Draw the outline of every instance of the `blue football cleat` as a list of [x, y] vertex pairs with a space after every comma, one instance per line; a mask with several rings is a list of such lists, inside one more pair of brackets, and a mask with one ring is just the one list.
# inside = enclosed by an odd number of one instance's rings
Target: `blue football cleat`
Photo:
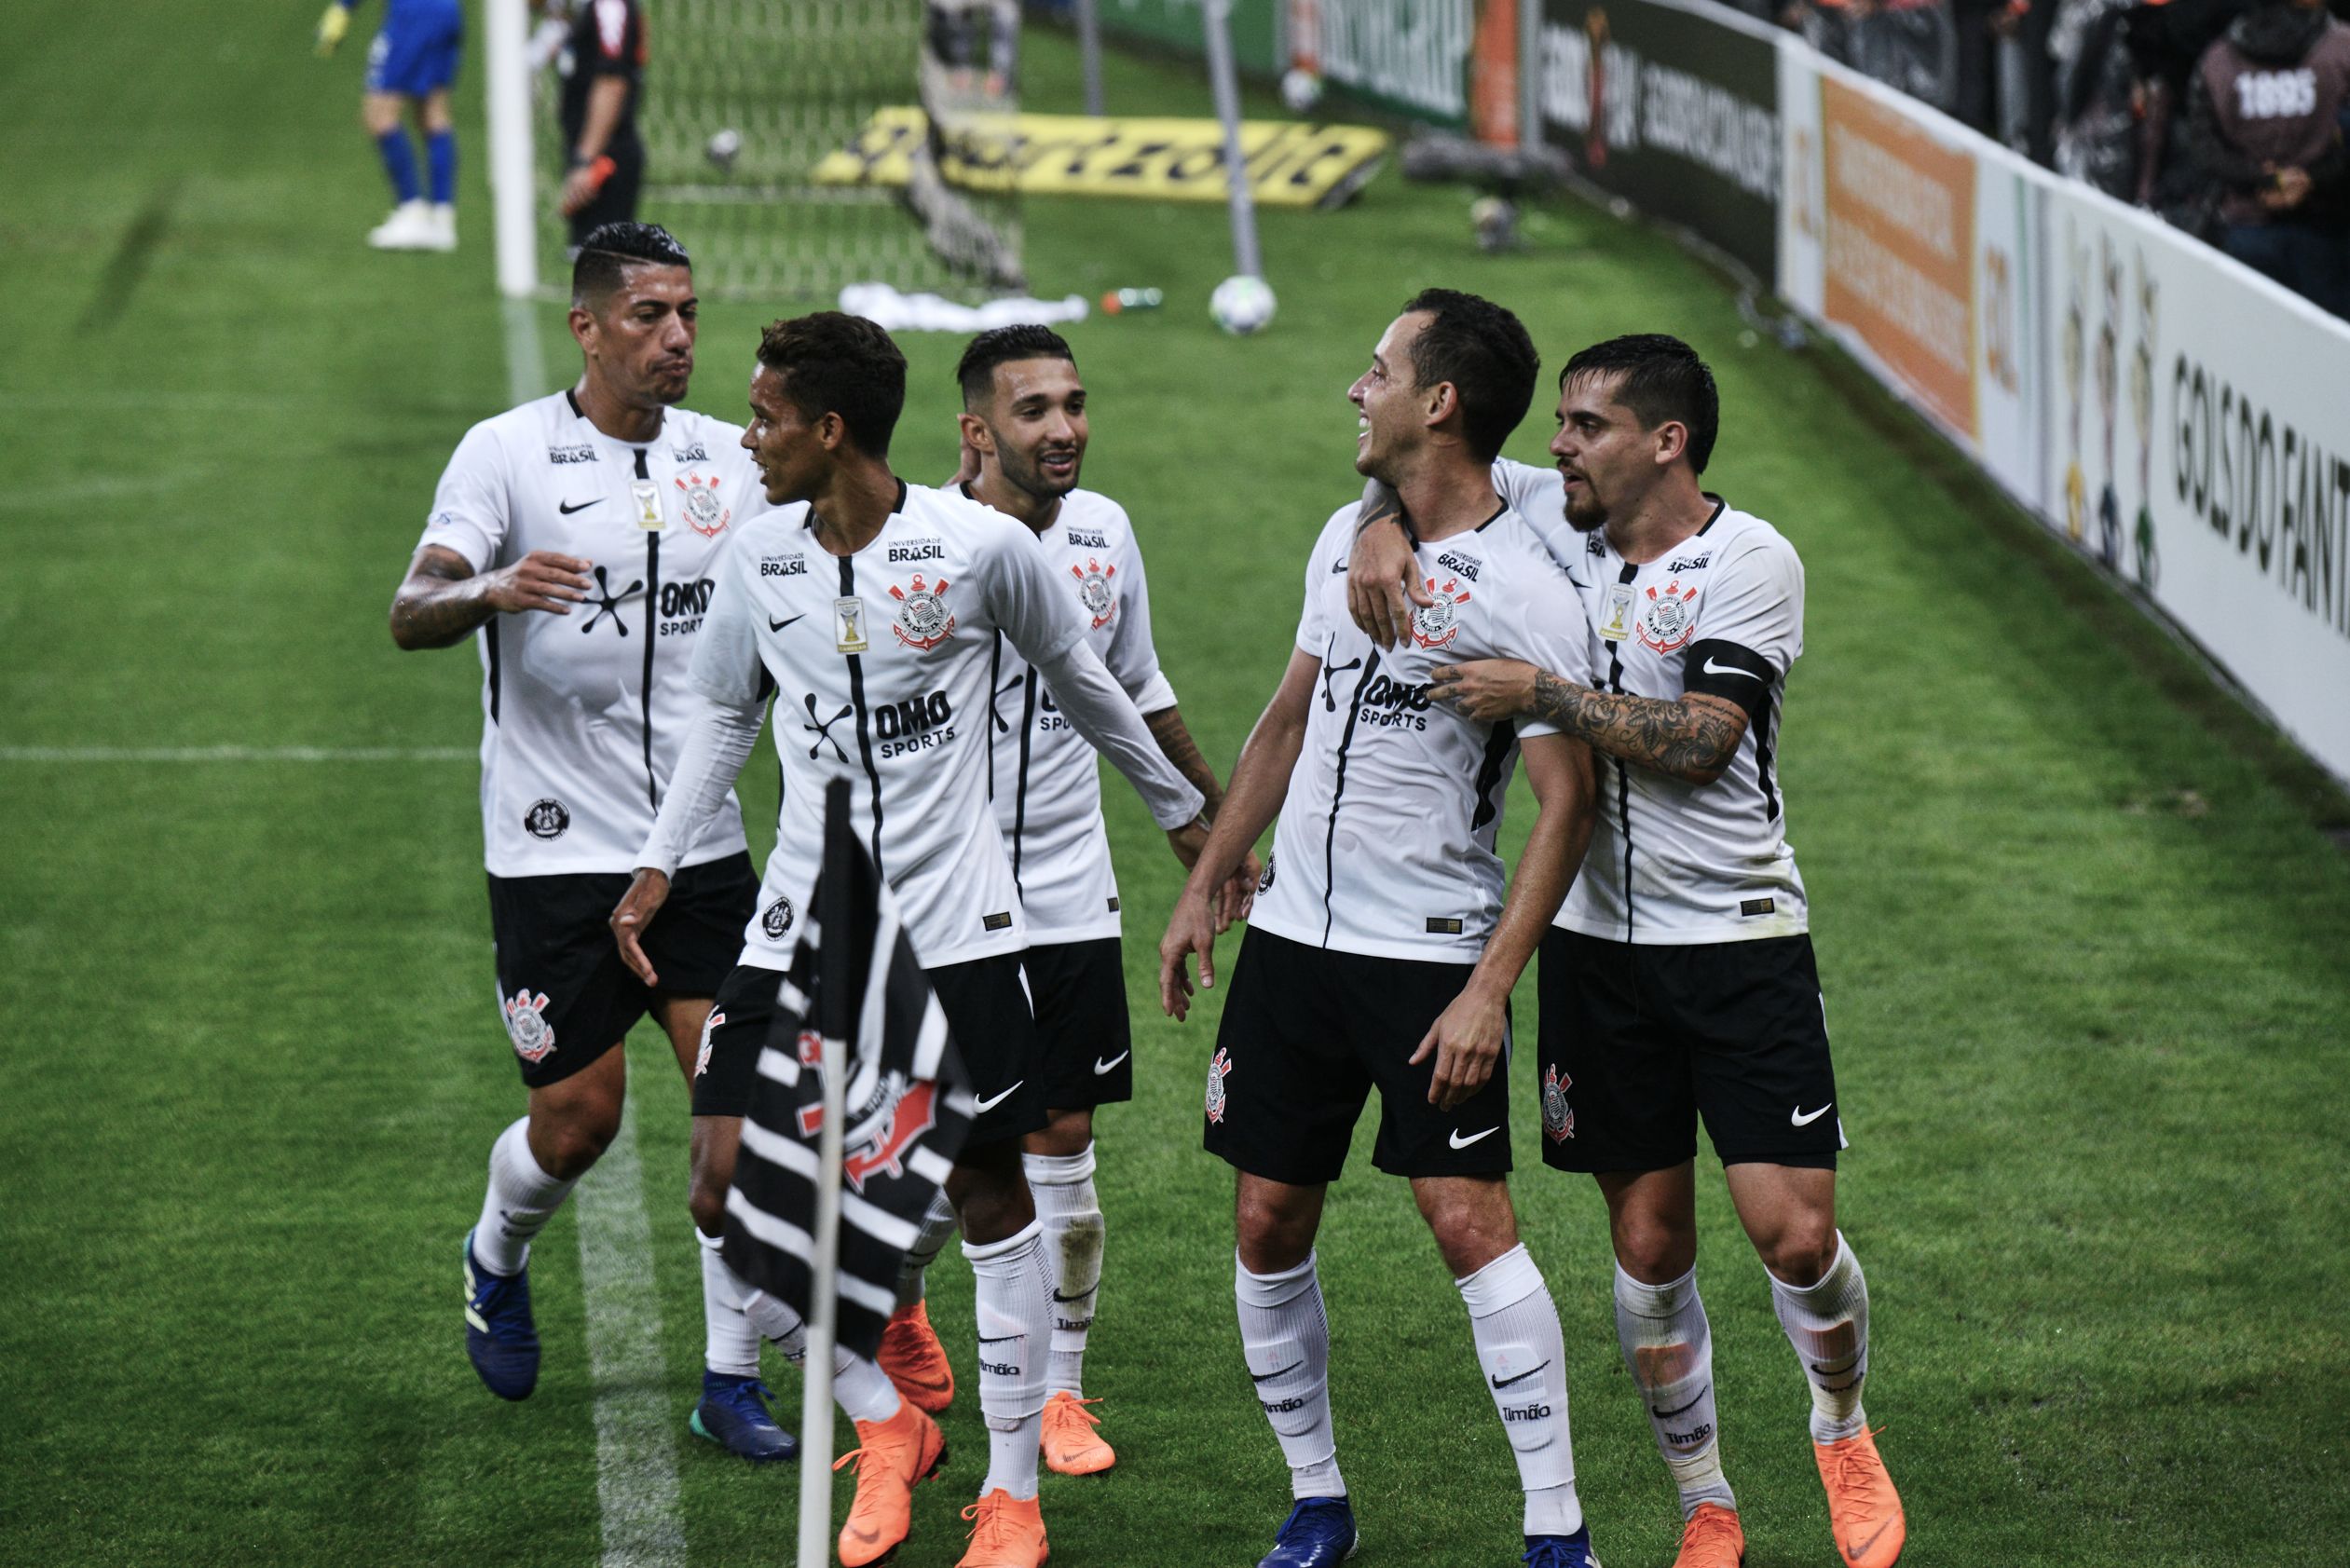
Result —
[[1259, 1561], [1258, 1568], [1327, 1568], [1354, 1555], [1359, 1544], [1359, 1534], [1346, 1497], [1310, 1497], [1297, 1501], [1278, 1532], [1273, 1549]]
[[531, 1312], [526, 1266], [509, 1277], [492, 1275], [475, 1261], [470, 1231], [465, 1242], [464, 1265], [468, 1356], [484, 1384], [496, 1396], [511, 1400], [525, 1399], [534, 1391], [541, 1352]]
[[1526, 1537], [1527, 1549], [1522, 1561], [1532, 1568], [1602, 1568], [1591, 1546], [1589, 1527], [1585, 1525], [1568, 1535], [1531, 1535]]
[[704, 1370], [703, 1397], [689, 1419], [690, 1430], [696, 1436], [719, 1444], [732, 1453], [754, 1464], [793, 1460], [797, 1454], [797, 1442], [774, 1422], [764, 1400], [772, 1396], [758, 1378], [731, 1376]]

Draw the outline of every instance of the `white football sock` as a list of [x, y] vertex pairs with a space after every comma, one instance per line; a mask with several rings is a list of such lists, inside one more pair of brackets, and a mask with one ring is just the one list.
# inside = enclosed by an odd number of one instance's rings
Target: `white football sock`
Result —
[[1584, 1516], [1575, 1489], [1563, 1334], [1555, 1306], [1541, 1274], [1521, 1244], [1455, 1283], [1469, 1313], [1475, 1349], [1514, 1452], [1524, 1495], [1524, 1534], [1569, 1534], [1581, 1527]]
[[1053, 1268], [1051, 1347], [1046, 1393], [1064, 1392], [1082, 1398], [1082, 1368], [1100, 1279], [1105, 1226], [1094, 1182], [1095, 1154], [1091, 1141], [1079, 1154], [1062, 1156], [1023, 1154], [1023, 1162]]
[[975, 1275], [980, 1408], [990, 1434], [990, 1466], [979, 1494], [1002, 1488], [1017, 1500], [1037, 1496], [1042, 1410], [1045, 1399], [1043, 1364], [1051, 1318], [1051, 1274], [1041, 1223], [1033, 1221], [1008, 1239], [985, 1245], [962, 1244]]
[[1861, 1396], [1868, 1361], [1866, 1285], [1858, 1261], [1839, 1232], [1838, 1255], [1824, 1276], [1812, 1286], [1797, 1288], [1770, 1275], [1772, 1296], [1779, 1318], [1805, 1370], [1811, 1394], [1810, 1429], [1815, 1444], [1837, 1441], [1857, 1436], [1866, 1425]]
[[1655, 1287], [1639, 1281], [1617, 1265], [1615, 1272], [1615, 1309], [1620, 1349], [1635, 1388], [1648, 1414], [1658, 1446], [1674, 1477], [1686, 1520], [1704, 1502], [1736, 1511], [1737, 1502], [1722, 1470], [1715, 1410], [1709, 1323], [1696, 1284], [1694, 1268], [1675, 1281]]
[[955, 1234], [959, 1221], [942, 1189], [934, 1198], [922, 1220], [915, 1242], [901, 1263], [896, 1305], [901, 1310], [923, 1299], [925, 1272], [948, 1239]]
[[1302, 1263], [1282, 1273], [1259, 1275], [1236, 1260], [1236, 1300], [1245, 1359], [1259, 1402], [1274, 1430], [1291, 1471], [1293, 1498], [1346, 1495], [1346, 1490], [1336, 1461], [1328, 1387], [1329, 1329], [1313, 1255]]
[[696, 1231], [700, 1250], [705, 1321], [705, 1367], [710, 1371], [729, 1376], [756, 1378], [759, 1371], [759, 1335], [745, 1311], [737, 1278], [722, 1260], [723, 1238], [705, 1234]]
[[[844, 1346], [834, 1346], [833, 1396], [838, 1406], [854, 1421], [884, 1422], [896, 1414], [903, 1401], [894, 1384], [875, 1363], [858, 1358]], [[774, 1342], [792, 1364], [804, 1367], [808, 1343], [804, 1322], [787, 1303], [742, 1281], [741, 1275], [728, 1270], [748, 1319], [760, 1335]]]
[[471, 1240], [476, 1261], [489, 1273], [502, 1276], [515, 1275], [526, 1264], [530, 1243], [567, 1196], [576, 1182], [552, 1178], [538, 1165], [527, 1144], [528, 1116], [512, 1123], [494, 1142], [489, 1158], [487, 1185], [484, 1206]]

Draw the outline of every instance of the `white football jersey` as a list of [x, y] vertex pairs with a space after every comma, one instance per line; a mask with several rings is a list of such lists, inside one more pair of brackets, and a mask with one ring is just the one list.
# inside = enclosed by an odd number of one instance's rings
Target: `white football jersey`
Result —
[[1713, 517], [1700, 532], [1660, 559], [1635, 567], [1610, 547], [1603, 528], [1583, 535], [1564, 521], [1562, 485], [1555, 470], [1506, 462], [1496, 466], [1496, 481], [1519, 507], [1542, 519], [1551, 546], [1578, 579], [1592, 628], [1591, 685], [1597, 689], [1675, 702], [1691, 689], [1728, 698], [1747, 709], [1750, 725], [1734, 757], [1715, 783], [1700, 786], [1617, 760], [1595, 748], [1599, 811], [1587, 858], [1554, 924], [1598, 938], [1657, 945], [1695, 944], [1795, 934], [1808, 931], [1808, 904], [1784, 823], [1774, 763], [1786, 676], [1802, 649], [1804, 573], [1795, 549], [1770, 524], [1715, 500]]
[[1296, 942], [1360, 954], [1426, 961], [1475, 962], [1503, 907], [1508, 879], [1495, 844], [1521, 737], [1556, 732], [1538, 720], [1483, 724], [1428, 700], [1429, 671], [1437, 665], [1489, 657], [1523, 660], [1583, 680], [1590, 646], [1575, 583], [1520, 514], [1505, 503], [1484, 525], [1416, 549], [1417, 569], [1438, 603], [1414, 613], [1407, 645], [1381, 651], [1348, 616], [1346, 577], [1358, 508], [1350, 503], [1329, 520], [1308, 560], [1297, 647], [1321, 662], [1300, 757], [1290, 781], [1251, 923]]
[[[1102, 812], [1099, 757], [1060, 712], [1046, 683], [1009, 643], [1000, 638], [991, 684], [992, 720], [989, 727], [994, 805], [1034, 946], [1120, 936], [1119, 901]], [[1035, 539], [1083, 634], [1142, 714], [1175, 706], [1175, 696], [1161, 674], [1151, 633], [1150, 607], [1142, 559], [1124, 508], [1102, 495], [1078, 488], [1066, 496], [1053, 523]]]
[[741, 962], [778, 970], [789, 968], [800, 915], [821, 864], [823, 800], [832, 779], [850, 781], [856, 830], [877, 859], [924, 967], [944, 966], [1025, 948], [1028, 934], [1009, 861], [988, 798], [991, 676], [999, 636], [1047, 662], [1069, 650], [1085, 634], [1054, 566], [1024, 525], [958, 494], [902, 485], [899, 504], [874, 539], [851, 557], [828, 554], [811, 533], [804, 503], [777, 510], [746, 530], [720, 567], [691, 678], [711, 700], [741, 710], [773, 695], [773, 736], [783, 776], [778, 831]]
[[[539, 610], [494, 615], [476, 634], [484, 673], [481, 798], [486, 869], [499, 877], [631, 871], [667, 784], [692, 701], [687, 673], [711, 596], [717, 562], [744, 524], [770, 508], [737, 427], [681, 409], [668, 410], [654, 439], [636, 444], [604, 435], [581, 414], [568, 390], [526, 403], [472, 427], [456, 450], [441, 480], [420, 545], [444, 546], [485, 573], [544, 549], [590, 560], [594, 589], [565, 616]], [[681, 862], [699, 865], [745, 849], [739, 808], [731, 796]]]

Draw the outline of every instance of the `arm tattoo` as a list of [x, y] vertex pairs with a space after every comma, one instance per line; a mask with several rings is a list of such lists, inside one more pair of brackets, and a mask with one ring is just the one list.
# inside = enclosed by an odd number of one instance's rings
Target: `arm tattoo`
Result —
[[1144, 716], [1145, 723], [1168, 762], [1205, 797], [1203, 815], [1212, 822], [1223, 801], [1223, 790], [1189, 733], [1177, 708], [1171, 707]]
[[454, 645], [487, 620], [494, 611], [472, 585], [475, 577], [469, 564], [452, 551], [430, 546], [419, 552], [395, 598], [390, 619], [393, 638], [403, 648], [431, 648]]
[[1381, 522], [1394, 522], [1410, 535], [1411, 529], [1405, 518], [1400, 495], [1383, 482], [1373, 479], [1366, 486], [1363, 499], [1359, 510], [1355, 537], [1359, 539], [1368, 529]]
[[1729, 703], [1685, 700], [1674, 702], [1601, 692], [1566, 681], [1547, 671], [1536, 673], [1533, 713], [1596, 748], [1627, 762], [1692, 783], [1712, 783], [1735, 755], [1746, 729]]

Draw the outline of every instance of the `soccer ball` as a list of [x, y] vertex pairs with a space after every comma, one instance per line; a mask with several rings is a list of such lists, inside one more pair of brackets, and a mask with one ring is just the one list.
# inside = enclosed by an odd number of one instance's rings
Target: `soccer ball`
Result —
[[721, 170], [730, 170], [743, 145], [743, 139], [739, 130], [731, 128], [720, 130], [710, 137], [705, 148], [705, 155], [710, 162]]
[[1320, 77], [1313, 72], [1299, 66], [1285, 73], [1280, 81], [1280, 92], [1285, 104], [1292, 114], [1305, 115], [1315, 109], [1321, 96], [1322, 85]]
[[1250, 335], [1264, 329], [1272, 320], [1277, 307], [1274, 293], [1264, 280], [1250, 275], [1236, 275], [1224, 280], [1214, 291], [1210, 304], [1211, 316], [1222, 329], [1234, 335]]

